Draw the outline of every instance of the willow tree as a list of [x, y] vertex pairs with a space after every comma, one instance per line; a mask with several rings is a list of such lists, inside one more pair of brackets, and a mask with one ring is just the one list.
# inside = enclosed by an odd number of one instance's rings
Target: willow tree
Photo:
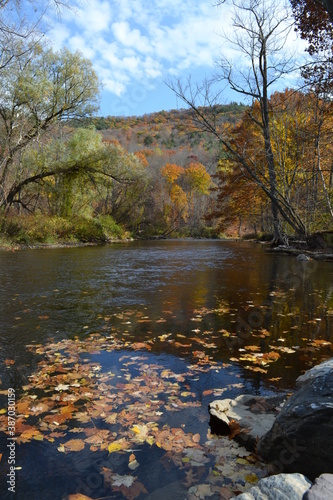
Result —
[[[127, 225], [135, 224], [138, 215], [143, 206], [146, 181], [145, 170], [137, 156], [126, 152], [120, 145], [102, 140], [102, 135], [91, 128], [79, 128], [71, 131], [67, 129], [57, 137], [55, 130], [44, 136], [43, 143], [32, 144], [22, 153], [21, 164], [24, 175], [13, 187], [9, 194], [13, 203], [23, 207], [29, 211], [39, 210], [43, 212], [68, 218], [79, 216], [111, 215], [116, 222], [121, 222]], [[115, 199], [122, 202], [122, 206], [117, 208], [110, 202]]]
[[[197, 118], [204, 127], [218, 138], [226, 155], [236, 161], [240, 169], [256, 183], [270, 200], [275, 243], [286, 242], [281, 225], [281, 218], [300, 236], [305, 236], [306, 228], [297, 211], [284, 196], [277, 183], [276, 164], [277, 160], [272, 147], [269, 96], [280, 80], [295, 71], [295, 64], [286, 49], [286, 44], [293, 26], [293, 21], [288, 4], [279, 0], [232, 0], [233, 12], [231, 35], [223, 35], [236, 56], [231, 59], [223, 55], [218, 65], [217, 77], [212, 82], [194, 88], [190, 84], [184, 85], [179, 81], [170, 85], [177, 95], [193, 109]], [[208, 105], [212, 110], [223, 92], [220, 88], [214, 92], [214, 84], [220, 85], [225, 84], [242, 96], [250, 99], [253, 104], [259, 104], [260, 110], [259, 118], [249, 111], [249, 115], [262, 138], [262, 148], [265, 154], [263, 162], [260, 151], [258, 162], [253, 154], [249, 154], [246, 146], [241, 148], [229, 137], [227, 128], [219, 126], [211, 112], [205, 113]], [[222, 1], [217, 4], [226, 3]]]
[[15, 59], [11, 64], [0, 72], [0, 206], [7, 207], [13, 203], [22, 183], [32, 175], [29, 169], [23, 168], [22, 160], [22, 154], [27, 147], [42, 140], [43, 136], [50, 127], [70, 119], [81, 118], [91, 115], [98, 107], [99, 81], [90, 61], [86, 59], [78, 52], [72, 53], [66, 49], [56, 53], [51, 50], [45, 50], [36, 44], [33, 50], [25, 55]]

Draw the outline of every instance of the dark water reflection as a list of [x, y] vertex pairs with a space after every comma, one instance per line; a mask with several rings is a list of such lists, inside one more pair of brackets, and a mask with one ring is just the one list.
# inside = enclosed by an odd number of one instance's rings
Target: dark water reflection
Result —
[[[0, 354], [2, 360], [16, 356], [19, 364], [28, 367], [30, 359], [26, 354], [25, 345], [34, 341], [43, 342], [50, 338], [57, 339], [98, 331], [105, 322], [103, 318], [118, 311], [141, 310], [151, 319], [166, 318], [168, 323], [130, 325], [138, 340], [150, 335], [157, 336], [169, 331], [188, 336], [199, 325], [215, 331], [224, 328], [238, 335], [233, 343], [224, 338], [215, 339], [219, 347], [212, 353], [215, 359], [227, 361], [232, 351], [255, 340], [251, 334], [264, 327], [271, 333], [264, 343], [284, 338], [286, 346], [303, 346], [306, 339], [330, 339], [333, 308], [332, 263], [300, 262], [289, 256], [268, 254], [260, 245], [250, 243], [203, 241], [166, 241], [162, 242], [137, 242], [124, 245], [67, 249], [39, 250], [0, 254], [1, 287], [0, 292], [1, 313], [0, 320], [1, 349]], [[318, 357], [330, 355], [327, 349], [308, 351], [302, 362], [294, 364], [287, 374], [281, 373], [287, 384], [292, 383], [301, 370], [316, 362]], [[194, 310], [218, 308], [221, 302], [230, 313], [205, 316], [200, 324], [193, 322]], [[169, 352], [177, 356], [180, 351], [169, 346]], [[6, 369], [3, 376], [9, 377]]]
[[[211, 360], [219, 364], [231, 364], [222, 379], [219, 370], [203, 373], [195, 380], [189, 382], [203, 404], [203, 416], [210, 398], [202, 398], [203, 391], [236, 382], [242, 383], [244, 387], [227, 392], [226, 398], [244, 392], [262, 394], [291, 389], [298, 375], [304, 370], [332, 355], [333, 263], [299, 262], [293, 257], [268, 253], [261, 245], [247, 242], [191, 241], [165, 241], [160, 242], [135, 242], [122, 245], [0, 253], [0, 305], [1, 376], [2, 388], [15, 387], [19, 390], [36, 367], [37, 360], [26, 348], [26, 344], [40, 343], [78, 336], [83, 339], [95, 332], [112, 331], [121, 338], [139, 342], [151, 341], [150, 359], [172, 369], [184, 370], [193, 360], [193, 351], [204, 351], [203, 342], [215, 345], [206, 350]], [[255, 346], [263, 355], [275, 348], [281, 358], [263, 367], [267, 373], [251, 370], [255, 366], [241, 356], [252, 352], [247, 346]], [[19, 498], [62, 498], [63, 491], [55, 479], [52, 494], [45, 490], [42, 497], [35, 496], [34, 489], [40, 488], [38, 477], [33, 473], [29, 481], [25, 475], [25, 491], [32, 490]], [[55, 470], [55, 476], [66, 476], [59, 462], [52, 467], [53, 455], [48, 451], [49, 443], [42, 448], [39, 442], [30, 446], [43, 450], [38, 467], [43, 468], [42, 461]], [[103, 359], [104, 369], [115, 362], [106, 354]], [[166, 334], [170, 334], [168, 343], [160, 339]], [[21, 450], [21, 459], [25, 464], [28, 459]], [[14, 360], [16, 364], [6, 365], [4, 360]], [[74, 458], [66, 457], [66, 466]], [[193, 423], [198, 424], [193, 413]]]

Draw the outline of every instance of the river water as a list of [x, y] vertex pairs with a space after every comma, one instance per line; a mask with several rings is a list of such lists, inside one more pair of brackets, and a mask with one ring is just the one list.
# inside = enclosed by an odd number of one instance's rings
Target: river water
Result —
[[[250, 242], [234, 242], [195, 240], [169, 240], [90, 247], [0, 252], [1, 411], [5, 420], [6, 390], [14, 387], [18, 403], [18, 436], [35, 426], [41, 434], [30, 435], [16, 446], [16, 499], [66, 499], [71, 494], [81, 492], [92, 498], [154, 498], [154, 491], [173, 485], [180, 498], [187, 498], [185, 492], [193, 485], [206, 482], [212, 464], [203, 460], [195, 481], [188, 456], [179, 448], [181, 466], [174, 459], [168, 470], [165, 464], [165, 453], [176, 452], [168, 440], [161, 442], [158, 433], [165, 429], [182, 429], [192, 436], [198, 434], [202, 444], [209, 429], [207, 406], [212, 400], [246, 393], [264, 395], [289, 392], [300, 373], [332, 355], [333, 287], [333, 267], [331, 263], [313, 261], [300, 263], [293, 257], [267, 252], [264, 246]], [[71, 410], [63, 397], [69, 389], [60, 389], [68, 378], [61, 374], [60, 364], [77, 372], [89, 366], [93, 397], [75, 398]], [[2, 432], [0, 453], [2, 453], [1, 498], [13, 498], [5, 485], [8, 466], [6, 446], [7, 434]], [[95, 387], [114, 389], [113, 410], [110, 402], [97, 413]], [[90, 422], [84, 421], [80, 428], [63, 420], [51, 423], [50, 416], [71, 411], [71, 422], [81, 422], [77, 411], [90, 411]], [[90, 439], [86, 427], [105, 430], [106, 446]], [[84, 431], [84, 450], [68, 450], [61, 447], [75, 435], [81, 443]], [[153, 426], [140, 407], [144, 401], [149, 414], [156, 406]], [[134, 455], [140, 466], [128, 469], [129, 454]], [[73, 391], [80, 385], [88, 386], [87, 377], [76, 378]], [[110, 412], [125, 417], [113, 427]], [[37, 381], [47, 376], [48, 370], [52, 374], [48, 386]], [[41, 403], [41, 407], [25, 405], [28, 399]], [[125, 449], [111, 448], [123, 445], [122, 436], [127, 438]], [[188, 450], [189, 446], [183, 435], [183, 449]], [[60, 435], [53, 433], [55, 424], [60, 428]], [[137, 438], [134, 447], [130, 432]], [[171, 394], [163, 398], [163, 391]], [[151, 398], [147, 404], [147, 391]]]

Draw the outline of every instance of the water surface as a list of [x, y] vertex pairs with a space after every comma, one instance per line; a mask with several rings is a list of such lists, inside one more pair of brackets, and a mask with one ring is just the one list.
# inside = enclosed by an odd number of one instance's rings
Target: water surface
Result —
[[[241, 393], [266, 394], [283, 393], [293, 388], [297, 375], [332, 355], [331, 332], [333, 313], [332, 281], [333, 265], [325, 262], [298, 262], [294, 257], [268, 253], [262, 245], [249, 242], [228, 242], [196, 240], [135, 242], [119, 245], [64, 249], [32, 250], [0, 253], [0, 317], [2, 408], [6, 407], [5, 389], [14, 386], [18, 397], [25, 397], [22, 387], [36, 383], [36, 374], [41, 368], [46, 373], [45, 346], [58, 345], [66, 364], [75, 353], [73, 346], [86, 343], [78, 362], [98, 366], [100, 380], [113, 387], [118, 399], [114, 410], [120, 414], [137, 402], [126, 383], [134, 384], [132, 390], [148, 386], [148, 378], [153, 384], [178, 382], [180, 392], [162, 399], [161, 390], [152, 396], [160, 411], [156, 423], [160, 427], [181, 428], [192, 434], [199, 433], [203, 442], [209, 429], [207, 404], [218, 397], [234, 397]], [[125, 498], [123, 492], [110, 489], [95, 462], [107, 463], [115, 474], [128, 475], [128, 453], [88, 452], [61, 454], [52, 442], [33, 439], [17, 446], [18, 462], [22, 468], [17, 475], [17, 499], [61, 499], [79, 491], [93, 498]], [[146, 498], [161, 486], [175, 484], [181, 498], [187, 498], [183, 477], [190, 472], [174, 464], [166, 474], [164, 454], [166, 450], [145, 442], [139, 446], [140, 466], [133, 474], [140, 479], [148, 493], [139, 493], [138, 498]], [[4, 432], [2, 442], [3, 464], [7, 466]], [[4, 498], [6, 490], [4, 466], [1, 479]], [[95, 353], [91, 339], [95, 336], [100, 339]], [[55, 348], [47, 363], [54, 363]], [[95, 483], [87, 486], [87, 474]], [[124, 391], [125, 400], [120, 402], [120, 391]], [[58, 437], [55, 444], [60, 445], [65, 440]], [[41, 413], [40, 421], [45, 419], [46, 413]], [[107, 340], [114, 346], [108, 349]], [[25, 391], [31, 395], [31, 387]]]

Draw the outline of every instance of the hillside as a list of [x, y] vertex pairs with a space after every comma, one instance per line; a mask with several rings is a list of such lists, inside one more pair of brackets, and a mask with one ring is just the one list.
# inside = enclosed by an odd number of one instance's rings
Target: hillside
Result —
[[[213, 179], [220, 154], [218, 141], [213, 135], [202, 130], [193, 111], [188, 109], [181, 110], [163, 111], [139, 117], [101, 117], [92, 119], [91, 123], [102, 133], [104, 141], [110, 142], [117, 141], [127, 152], [136, 154], [144, 164], [149, 178], [149, 188], [147, 192], [145, 216], [139, 226], [144, 235], [169, 235], [210, 236], [216, 234], [211, 222], [207, 228], [206, 216], [215, 211], [215, 194], [211, 189], [215, 187]], [[241, 119], [246, 106], [235, 103], [203, 109], [207, 116], [218, 125], [234, 124]]]

